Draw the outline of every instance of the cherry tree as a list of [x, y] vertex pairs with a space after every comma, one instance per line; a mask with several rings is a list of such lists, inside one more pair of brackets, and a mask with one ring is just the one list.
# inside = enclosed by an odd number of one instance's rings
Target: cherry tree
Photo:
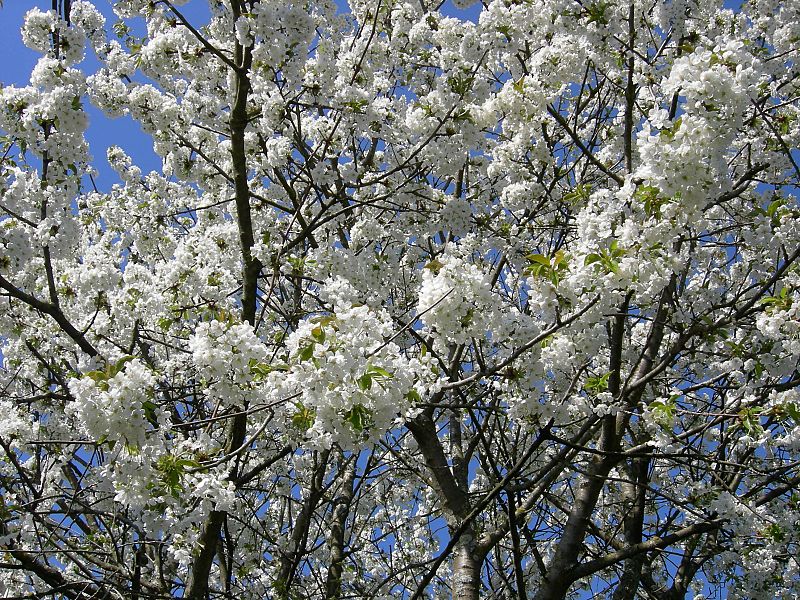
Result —
[[[787, 0], [751, 0], [736, 11], [715, 0], [493, 0], [472, 6], [419, 0], [210, 0], [204, 23], [179, 0], [119, 0], [102, 12], [86, 0], [58, 0], [28, 12], [21, 33], [26, 45], [42, 54], [26, 86], [0, 88], [0, 390], [0, 595], [6, 598], [100, 599], [495, 598], [796, 598], [800, 590], [800, 225], [796, 186], [800, 185], [800, 4]], [[162, 159], [162, 170], [146, 173], [126, 154], [125, 139], [106, 152], [119, 182], [98, 190], [86, 133], [89, 103], [110, 117], [132, 116]]]

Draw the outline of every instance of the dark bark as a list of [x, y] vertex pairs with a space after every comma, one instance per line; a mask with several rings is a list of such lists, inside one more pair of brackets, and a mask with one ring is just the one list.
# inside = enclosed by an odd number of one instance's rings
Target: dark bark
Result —
[[19, 289], [1, 275], [0, 276], [0, 289], [3, 289], [10, 297], [18, 299], [32, 308], [50, 316], [59, 326], [80, 348], [84, 352], [91, 357], [99, 356], [99, 352], [94, 347], [87, 339], [83, 332], [79, 331], [67, 318], [58, 306], [51, 303], [42, 301], [27, 293]]
[[[616, 417], [610, 416], [604, 417], [598, 449], [600, 453], [593, 456], [583, 477], [555, 553], [544, 579], [544, 583], [535, 597], [536, 600], [559, 600], [565, 597], [572, 583], [577, 580], [579, 555], [598, 499], [611, 470], [622, 459], [618, 453], [623, 433], [630, 417], [630, 408], [638, 404], [644, 390], [643, 385], [630, 390], [620, 389], [616, 399], [624, 401], [627, 410], [619, 412]], [[675, 276], [662, 292], [653, 322], [640, 357], [635, 366], [632, 379], [641, 379], [653, 368], [663, 341], [669, 303], [675, 286]], [[612, 333], [612, 341], [617, 338], [616, 330], [621, 324], [617, 320]], [[610, 349], [613, 357], [619, 347]]]
[[450, 530], [455, 542], [451, 549], [453, 564], [452, 588], [453, 598], [462, 598], [466, 600], [478, 600], [480, 588], [480, 570], [485, 553], [477, 550], [476, 532], [470, 514], [471, 508], [467, 491], [459, 483], [449, 465], [441, 442], [437, 434], [435, 424], [429, 413], [425, 412], [407, 424], [419, 447], [432, 478], [431, 483], [441, 499], [452, 523]]
[[34, 554], [22, 550], [10, 549], [6, 551], [12, 558], [16, 559], [24, 569], [34, 574], [61, 595], [72, 600], [97, 600], [110, 596], [110, 592], [93, 582], [71, 582], [64, 577], [60, 570], [36, 559]]
[[[629, 547], [634, 547], [642, 542], [649, 460], [644, 458], [632, 459], [630, 480], [624, 484], [625, 501], [624, 505], [625, 515], [623, 521], [625, 544]], [[612, 600], [634, 600], [638, 588], [645, 559], [645, 555], [641, 554], [630, 558], [625, 561], [619, 583], [612, 596]]]
[[[231, 139], [231, 153], [233, 169], [238, 228], [243, 262], [242, 277], [242, 321], [255, 325], [257, 301], [257, 282], [261, 267], [260, 263], [252, 257], [251, 251], [254, 241], [250, 205], [250, 199], [244, 137], [247, 120], [247, 105], [250, 88], [248, 74], [252, 61], [251, 49], [243, 47], [237, 42], [235, 48], [235, 64], [234, 103], [231, 109], [229, 124]], [[189, 600], [201, 600], [208, 595], [208, 579], [226, 513], [212, 510], [202, 529], [199, 551], [192, 566], [190, 580], [185, 596]], [[226, 448], [229, 453], [241, 447], [245, 440], [247, 425], [247, 411], [239, 410], [231, 420]], [[235, 18], [239, 17], [239, 6], [234, 0], [231, 4]], [[234, 468], [231, 477], [235, 481], [238, 476]]]
[[[569, 588], [575, 580], [574, 572], [592, 514], [610, 471], [615, 461], [608, 457], [602, 458], [595, 456], [589, 464], [588, 471], [581, 483], [573, 503], [573, 508], [569, 515], [552, 561], [549, 565], [543, 584], [534, 598], [538, 600], [557, 600], [565, 597]], [[609, 420], [605, 422], [604, 428], [608, 427]], [[609, 446], [602, 450], [612, 450]]]
[[346, 524], [354, 494], [354, 483], [356, 471], [356, 462], [353, 456], [345, 468], [339, 496], [334, 501], [334, 508], [330, 526], [330, 533], [328, 539], [330, 551], [329, 563], [325, 586], [326, 594], [326, 600], [335, 600], [341, 597], [342, 593], [341, 581], [345, 556], [345, 538]]
[[278, 573], [275, 583], [277, 597], [283, 600], [290, 598], [290, 591], [297, 569], [304, 554], [311, 524], [312, 517], [322, 496], [325, 476], [327, 469], [330, 449], [317, 454], [315, 469], [310, 487], [301, 507], [297, 517], [292, 525], [289, 544], [289, 549], [280, 555]]
[[465, 518], [469, 512], [469, 505], [467, 492], [459, 486], [449, 464], [440, 440], [437, 435], [435, 424], [429, 413], [425, 412], [412, 421], [408, 422], [407, 426], [414, 437], [432, 476], [431, 482], [442, 500], [447, 511], [456, 518]]

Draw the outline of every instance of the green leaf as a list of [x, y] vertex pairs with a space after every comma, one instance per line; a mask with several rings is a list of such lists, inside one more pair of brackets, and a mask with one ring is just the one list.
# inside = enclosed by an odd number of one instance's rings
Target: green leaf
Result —
[[322, 343], [325, 341], [326, 337], [325, 331], [321, 325], [319, 325], [311, 330], [311, 337], [318, 343]]
[[311, 428], [315, 422], [316, 414], [316, 410], [306, 407], [302, 402], [298, 402], [294, 404], [298, 411], [291, 416], [291, 422], [292, 426], [304, 432]]
[[330, 326], [332, 329], [336, 330], [338, 329], [337, 324], [338, 320], [335, 315], [318, 315], [310, 319], [310, 322], [317, 324], [321, 327], [326, 327]]
[[612, 240], [608, 249], [602, 249], [597, 253], [592, 253], [586, 256], [583, 265], [588, 266], [592, 264], [598, 264], [607, 273], [619, 273], [619, 265], [616, 259], [626, 254], [627, 250], [618, 246], [617, 240]]
[[535, 263], [545, 266], [549, 268], [551, 264], [550, 258], [544, 255], [540, 254], [530, 254], [525, 257], [528, 261]]
[[185, 473], [187, 468], [197, 468], [201, 466], [198, 462], [169, 454], [160, 457], [156, 462], [155, 467], [160, 474], [160, 478], [164, 490], [170, 493], [174, 498], [179, 499], [185, 490], [182, 484], [182, 478]]
[[737, 414], [742, 428], [748, 435], [759, 435], [764, 431], [760, 421], [761, 414], [759, 408], [755, 407], [743, 409]]
[[757, 377], [755, 378], [759, 378], [763, 375], [764, 371], [764, 365], [760, 362], [756, 362], [755, 366], [754, 367], [754, 375]]
[[358, 114], [365, 114], [366, 110], [369, 105], [369, 101], [366, 99], [359, 99], [348, 101], [343, 103], [344, 106], [350, 109], [353, 113]]
[[791, 403], [785, 403], [784, 407], [788, 414], [792, 419], [796, 425], [800, 425], [800, 410], [797, 404], [789, 402]]
[[552, 259], [552, 263], [553, 267], [557, 268], [562, 266], [562, 265], [566, 266], [569, 260], [569, 255], [563, 250], [558, 250], [554, 255]]
[[361, 404], [356, 404], [344, 414], [344, 419], [356, 432], [361, 433], [371, 425], [372, 420], [371, 415], [371, 411]]
[[657, 187], [648, 185], [637, 187], [633, 197], [638, 201], [643, 204], [645, 212], [648, 216], [660, 217], [662, 207], [671, 201], [659, 195], [660, 191]]
[[609, 2], [600, 1], [591, 3], [587, 8], [588, 18], [588, 23], [596, 23], [600, 25], [609, 25], [609, 20], [606, 11], [611, 5]]
[[123, 21], [118, 21], [113, 24], [112, 28], [116, 36], [120, 39], [124, 37], [129, 33], [130, 29]]
[[419, 393], [418, 393], [416, 389], [412, 389], [406, 394], [406, 398], [411, 402], [416, 404], [417, 403], [421, 402], [421, 398]]
[[367, 391], [371, 389], [372, 385], [372, 377], [367, 373], [357, 379], [357, 383], [361, 391]]
[[275, 371], [288, 371], [290, 367], [288, 365], [279, 363], [277, 364], [271, 364], [259, 362], [255, 359], [251, 359], [249, 362], [250, 373], [254, 376], [254, 381], [260, 381], [266, 378], [271, 373]]
[[592, 188], [592, 184], [579, 184], [575, 189], [567, 193], [563, 197], [563, 201], [569, 204], [574, 205], [584, 204], [590, 199]]
[[382, 388], [385, 381], [394, 378], [394, 374], [379, 366], [373, 365], [368, 365], [365, 373], [356, 380], [360, 390], [363, 391], [371, 390], [373, 382], [377, 382]]
[[584, 385], [584, 389], [588, 392], [595, 394], [602, 392], [608, 391], [608, 384], [611, 373], [610, 371], [601, 376], [592, 376], [588, 377]]
[[145, 417], [150, 424], [155, 427], [158, 425], [157, 418], [157, 414], [156, 409], [158, 408], [156, 404], [149, 400], [147, 400], [142, 403], [142, 407], [145, 413]]
[[106, 380], [106, 374], [104, 371], [95, 370], [84, 373], [84, 376], [88, 377], [97, 383], [99, 383]]
[[787, 113], [776, 116], [775, 121], [778, 126], [779, 131], [781, 135], [789, 135], [791, 128], [791, 123], [797, 118], [792, 114]]
[[541, 254], [535, 253], [527, 255], [526, 259], [532, 263], [523, 270], [525, 274], [535, 277], [548, 278], [556, 287], [561, 279], [568, 270], [569, 255], [562, 250], [559, 250], [551, 257]]
[[679, 117], [674, 120], [671, 126], [660, 131], [660, 137], [668, 141], [674, 140], [675, 135], [679, 129], [683, 118]]
[[784, 286], [777, 295], [765, 297], [759, 303], [767, 307], [767, 313], [770, 314], [780, 311], [787, 311], [791, 309], [793, 302], [792, 296], [790, 295], [791, 291], [788, 287]]
[[452, 92], [461, 96], [465, 95], [469, 90], [473, 82], [473, 77], [468, 74], [461, 73], [447, 78], [447, 82]]
[[304, 362], [313, 358], [314, 350], [315, 343], [311, 342], [299, 348], [298, 354], [298, 358], [300, 362]]
[[108, 378], [111, 378], [123, 370], [124, 366], [135, 358], [134, 356], [126, 355], [121, 358], [109, 367], [107, 367]]
[[388, 379], [394, 378], [394, 374], [379, 366], [373, 365], [369, 365], [366, 372], [373, 376], [376, 376]]
[[771, 217], [774, 217], [779, 209], [786, 204], [786, 200], [782, 198], [778, 198], [778, 199], [771, 201], [766, 210], [766, 214]]
[[423, 269], [431, 270], [434, 274], [438, 274], [440, 270], [444, 267], [444, 264], [437, 260], [438, 259], [434, 259], [429, 262], [423, 266]]
[[762, 532], [763, 535], [771, 539], [775, 542], [780, 543], [784, 542], [786, 539], [786, 532], [780, 524], [774, 523], [770, 523]]
[[680, 396], [672, 396], [666, 400], [657, 400], [650, 403], [649, 407], [656, 422], [662, 426], [663, 429], [671, 426], [675, 415], [676, 407], [675, 401]]

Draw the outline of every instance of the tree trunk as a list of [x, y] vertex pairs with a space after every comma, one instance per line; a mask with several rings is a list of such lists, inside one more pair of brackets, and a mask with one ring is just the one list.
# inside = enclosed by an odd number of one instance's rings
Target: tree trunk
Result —
[[340, 495], [334, 502], [335, 506], [328, 541], [330, 549], [330, 557], [325, 587], [326, 591], [326, 600], [336, 600], [342, 596], [341, 581], [345, 555], [344, 551], [345, 545], [345, 526], [354, 494], [354, 484], [356, 469], [356, 461], [353, 457], [345, 468]]
[[470, 532], [463, 534], [453, 551], [453, 562], [452, 595], [453, 600], [478, 600], [481, 586], [480, 575], [482, 562], [482, 558], [476, 550], [476, 541], [474, 533], [471, 529]]
[[322, 496], [328, 459], [331, 451], [327, 449], [317, 453], [315, 459], [316, 463], [314, 475], [308, 493], [303, 502], [296, 519], [292, 525], [292, 529], [288, 550], [280, 554], [278, 574], [275, 583], [276, 597], [282, 600], [287, 600], [293, 596], [290, 592], [296, 572], [305, 551], [313, 515]]
[[[645, 458], [633, 459], [630, 470], [630, 481], [624, 484], [624, 491], [626, 498], [625, 504], [626, 514], [623, 521], [625, 541], [626, 546], [633, 547], [642, 542], [647, 487], [647, 476], [649, 468], [649, 460]], [[619, 583], [613, 594], [612, 600], [633, 600], [639, 587], [643, 567], [646, 555], [642, 553], [626, 560]]]

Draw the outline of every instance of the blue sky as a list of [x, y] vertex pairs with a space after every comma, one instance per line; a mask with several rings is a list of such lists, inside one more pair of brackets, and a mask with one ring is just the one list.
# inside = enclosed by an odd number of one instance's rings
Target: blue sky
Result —
[[[89, 118], [89, 128], [87, 136], [94, 159], [93, 166], [100, 172], [95, 182], [101, 190], [106, 190], [119, 180], [106, 161], [105, 152], [108, 147], [115, 144], [121, 146], [145, 172], [161, 169], [161, 160], [153, 153], [150, 139], [142, 134], [137, 124], [128, 117], [109, 119], [86, 102]], [[30, 73], [39, 55], [22, 45], [20, 30], [25, 13], [36, 6], [45, 11], [50, 8], [51, 0], [5, 0], [0, 12], [0, 83], [5, 86], [10, 85], [23, 86], [27, 84]], [[207, 2], [203, 0], [191, 0], [180, 9], [188, 16], [208, 15]], [[94, 4], [106, 15], [108, 29], [117, 20], [111, 9], [112, 0], [99, 0]], [[466, 11], [455, 9], [449, 1], [444, 8], [444, 13], [467, 15], [477, 14], [478, 4]], [[85, 72], [91, 73], [98, 64], [89, 51], [87, 57], [81, 65]], [[739, 0], [725, 0], [725, 5], [731, 7], [739, 5]], [[346, 11], [346, 0], [337, 0]]]
[[[153, 152], [151, 140], [142, 133], [138, 125], [129, 117], [110, 119], [86, 102], [87, 111], [89, 115], [89, 129], [87, 134], [90, 150], [94, 158], [92, 165], [100, 172], [95, 182], [101, 190], [107, 190], [119, 179], [110, 167], [105, 157], [105, 150], [112, 145], [120, 145], [145, 172], [161, 169], [161, 159]], [[5, 0], [0, 11], [0, 82], [5, 86], [10, 85], [25, 86], [28, 82], [29, 76], [40, 54], [30, 50], [22, 44], [20, 29], [26, 13], [35, 6], [45, 11], [50, 8], [51, 0]], [[110, 7], [112, 2], [98, 1], [96, 5], [106, 17], [108, 30], [117, 19]], [[90, 49], [80, 68], [87, 73], [93, 72], [98, 64]], [[200, 0], [194, 0], [187, 4], [187, 10], [194, 12], [207, 11], [207, 3]]]
[[[142, 134], [137, 124], [127, 117], [109, 119], [86, 103], [89, 112], [90, 124], [87, 136], [95, 159], [92, 163], [99, 172], [96, 182], [100, 190], [106, 190], [117, 181], [117, 176], [109, 167], [105, 158], [105, 149], [114, 144], [121, 145], [143, 170], [160, 170], [161, 160], [153, 153], [149, 138]], [[23, 46], [19, 32], [25, 12], [37, 6], [44, 10], [50, 7], [50, 0], [5, 0], [0, 12], [0, 80], [3, 85], [26, 85], [31, 71], [39, 56]], [[191, 0], [186, 9], [188, 14], [197, 14], [204, 11], [204, 0]], [[116, 20], [109, 8], [109, 2], [101, 0], [96, 4], [105, 14], [109, 25]], [[97, 64], [90, 53], [82, 66], [86, 72], [92, 72]], [[726, 6], [738, 5], [738, 0], [726, 0]]]

